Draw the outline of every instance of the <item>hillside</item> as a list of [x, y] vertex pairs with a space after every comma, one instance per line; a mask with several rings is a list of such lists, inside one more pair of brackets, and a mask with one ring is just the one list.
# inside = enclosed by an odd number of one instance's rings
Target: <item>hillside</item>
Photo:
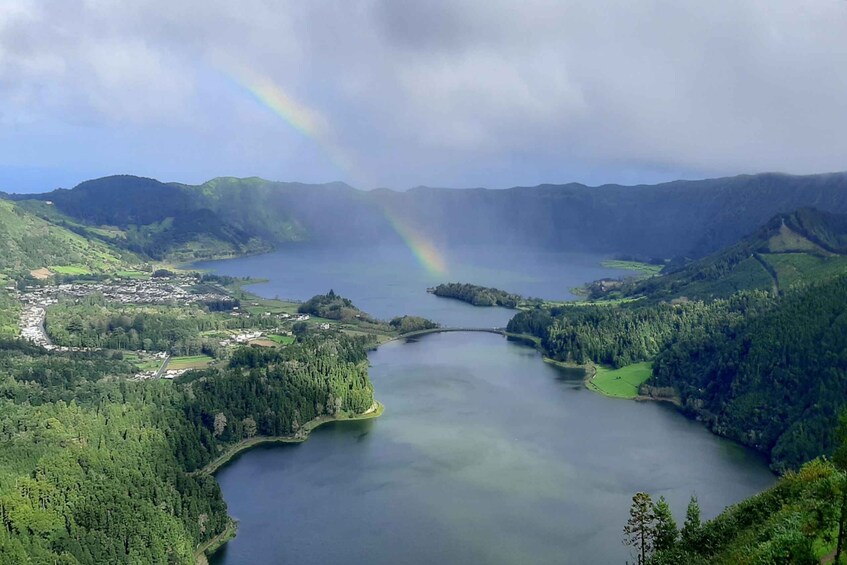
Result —
[[835, 548], [841, 504], [835, 501], [841, 498], [843, 475], [831, 462], [815, 459], [796, 472], [786, 475], [772, 488], [728, 508], [714, 519], [701, 525], [696, 510], [690, 513], [679, 532], [672, 532], [657, 551], [646, 561], [651, 565], [714, 565], [793, 564], [818, 565], [824, 556], [832, 556]]
[[103, 242], [84, 237], [65, 228], [46, 221], [13, 202], [0, 199], [0, 273], [16, 278], [28, 274], [32, 271], [48, 268], [56, 272], [97, 272], [112, 271], [124, 268], [129, 263], [137, 263], [139, 259], [129, 252], [122, 252]]
[[[842, 261], [847, 251], [847, 219], [837, 214], [801, 209], [775, 215], [727, 248], [689, 263], [672, 262], [665, 272], [627, 290], [646, 299], [600, 303], [537, 306], [517, 313], [508, 330], [536, 336], [547, 354], [557, 360], [625, 367], [641, 361], [653, 371], [640, 394], [672, 399], [715, 432], [761, 450], [778, 471], [801, 468], [770, 491], [737, 505], [696, 531], [685, 543], [655, 557], [658, 563], [779, 562], [786, 555], [809, 559], [831, 530], [837, 474], [827, 462], [802, 463], [836, 448], [835, 425], [847, 402], [844, 373], [847, 362], [847, 278]], [[366, 367], [366, 340], [329, 332], [305, 332], [283, 349], [241, 348], [225, 364], [190, 373], [175, 383], [126, 381], [137, 369], [118, 352], [52, 353], [18, 342], [0, 342], [1, 381], [8, 393], [0, 402], [8, 417], [0, 452], [0, 561], [14, 562], [25, 555], [52, 562], [191, 561], [195, 547], [229, 528], [226, 508], [217, 485], [199, 469], [255, 435], [290, 435], [312, 418], [365, 412], [374, 402]], [[553, 229], [564, 215], [589, 210], [579, 198], [547, 209], [549, 225], [531, 211], [549, 198], [597, 191], [612, 218], [631, 194], [651, 195], [657, 187], [607, 188], [571, 187], [455, 192], [421, 189], [405, 194], [382, 191], [363, 193], [341, 184], [313, 186], [248, 179], [220, 179], [195, 187], [124, 177], [113, 177], [35, 198], [0, 199], [0, 266], [10, 277], [47, 267], [57, 271], [113, 271], [136, 259], [130, 249], [148, 257], [191, 258], [250, 252], [287, 240], [306, 238], [336, 243], [365, 244], [390, 235], [386, 213], [452, 239], [521, 238], [534, 245], [588, 244], [589, 232], [567, 240], [572, 224]], [[138, 344], [173, 330], [167, 348], [181, 347], [210, 325], [206, 311], [188, 326], [151, 312], [131, 316], [132, 307], [108, 317], [96, 308], [69, 302], [53, 307], [57, 342], [80, 345], [86, 336], [105, 335], [102, 344]], [[676, 218], [665, 218], [631, 248], [661, 249], [653, 239], [672, 232], [701, 251], [722, 237], [686, 232]], [[364, 314], [332, 291], [300, 305], [301, 312], [339, 320], [361, 319]], [[661, 212], [671, 215], [706, 192], [721, 196], [724, 187], [705, 183], [690, 187]], [[765, 192], [731, 196], [752, 204], [769, 193], [776, 203], [805, 199], [784, 188], [779, 177]], [[839, 178], [824, 177], [804, 187], [835, 206]], [[17, 309], [8, 297], [0, 294], [0, 335], [13, 335]], [[598, 239], [600, 246], [626, 245], [627, 229], [614, 225]], [[432, 327], [425, 319], [393, 319], [396, 328]], [[736, 230], [751, 221], [752, 214], [729, 221], [730, 215], [715, 217]], [[632, 225], [641, 227], [643, 208], [633, 207]], [[499, 216], [510, 228], [485, 223]], [[444, 225], [461, 212], [468, 220]], [[510, 200], [516, 193], [525, 199], [525, 207]], [[574, 219], [584, 228], [596, 217]], [[241, 324], [241, 318], [225, 315], [229, 324]]]
[[657, 276], [612, 287], [607, 293], [595, 286], [590, 298], [613, 298], [646, 296], [652, 299], [669, 299], [674, 298], [705, 299], [729, 296], [735, 292], [745, 290], [786, 291], [797, 284], [847, 272], [847, 215], [829, 213], [813, 209], [805, 208], [789, 213], [777, 215], [756, 231], [727, 248], [692, 262], [669, 265]]
[[[409, 228], [440, 245], [467, 244], [521, 244], [542, 248], [666, 258], [685, 256], [700, 258], [735, 242], [776, 215], [811, 206], [832, 212], [847, 213], [847, 173], [799, 176], [775, 174], [743, 175], [737, 177], [633, 186], [607, 185], [592, 188], [581, 184], [545, 185], [498, 190], [477, 189], [459, 190], [418, 187], [403, 193], [389, 190], [359, 191], [341, 183], [315, 184], [272, 182], [257, 178], [216, 178], [197, 187], [120, 175], [86, 182], [70, 190], [58, 190], [40, 195], [16, 195], [17, 200], [48, 200], [71, 219], [91, 227], [114, 226], [126, 233], [125, 247], [157, 257], [232, 254], [258, 251], [290, 240], [307, 240], [349, 245], [365, 245], [400, 239], [395, 227]], [[839, 245], [837, 241], [824, 238], [817, 245]]]
[[833, 447], [832, 431], [840, 411], [847, 407], [847, 383], [844, 370], [847, 365], [847, 276], [839, 277], [790, 292], [770, 305], [732, 322], [710, 323], [672, 339], [655, 357], [650, 386], [671, 387], [678, 392], [684, 410], [695, 416], [716, 432], [751, 446], [769, 455], [776, 469], [794, 468], [821, 453], [830, 453]]
[[0, 437], [0, 563], [195, 563], [197, 547], [232, 528], [220, 487], [210, 475], [199, 470], [241, 443], [258, 435], [290, 437], [316, 419], [362, 413], [373, 405], [373, 390], [367, 374], [366, 353], [362, 340], [339, 336], [310, 336], [306, 341], [281, 349], [240, 349], [234, 353], [228, 365], [196, 372], [177, 386], [165, 380], [128, 380], [136, 370], [119, 352], [51, 353], [24, 342], [0, 341], [0, 383], [4, 390], [0, 403], [4, 423]]
[[260, 238], [226, 222], [199, 201], [191, 191], [177, 185], [167, 184], [151, 179], [122, 175], [87, 181], [70, 190], [61, 189], [33, 197], [15, 197], [21, 205], [50, 222], [67, 227], [89, 238], [104, 240], [115, 246], [158, 260], [183, 261], [234, 256], [270, 250], [271, 246]]

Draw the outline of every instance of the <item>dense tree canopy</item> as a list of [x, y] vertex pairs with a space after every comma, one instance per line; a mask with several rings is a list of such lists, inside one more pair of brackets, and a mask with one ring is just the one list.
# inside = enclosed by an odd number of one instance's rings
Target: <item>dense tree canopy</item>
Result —
[[56, 344], [73, 347], [93, 347], [134, 350], [167, 351], [179, 355], [215, 354], [219, 340], [203, 337], [202, 333], [220, 330], [266, 328], [276, 327], [277, 323], [273, 318], [257, 316], [248, 317], [242, 316], [234, 317], [217, 311], [230, 311], [235, 301], [221, 300], [209, 304], [185, 306], [167, 305], [131, 305], [106, 302], [101, 295], [92, 295], [81, 301], [64, 301], [49, 307], [46, 319], [46, 330]]
[[195, 548], [222, 531], [230, 521], [216, 481], [203, 473], [193, 473], [240, 440], [257, 435], [295, 434], [302, 425], [317, 416], [364, 412], [374, 403], [363, 340], [332, 335], [311, 337], [284, 349], [244, 349], [234, 354], [229, 368], [191, 372], [176, 381], [125, 381], [135, 368], [117, 355], [102, 351], [87, 353], [51, 353], [15, 340], [0, 343], [0, 562], [125, 563], [193, 563]]
[[408, 316], [394, 317], [389, 323], [389, 325], [401, 334], [424, 330], [434, 329], [440, 326], [436, 323], [425, 318], [406, 315]]

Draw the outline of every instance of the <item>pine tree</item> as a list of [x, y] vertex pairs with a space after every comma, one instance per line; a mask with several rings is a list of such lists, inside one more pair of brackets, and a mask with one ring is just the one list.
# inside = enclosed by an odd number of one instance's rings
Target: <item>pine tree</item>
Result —
[[630, 513], [630, 517], [624, 529], [624, 544], [633, 547], [637, 553], [637, 565], [645, 565], [648, 557], [655, 547], [656, 525], [656, 518], [653, 508], [652, 500], [649, 494], [642, 492], [634, 494]]
[[693, 545], [701, 527], [701, 513], [699, 504], [696, 496], [692, 496], [688, 505], [686, 512], [686, 518], [681, 533], [683, 544], [688, 548], [693, 549]]
[[655, 549], [658, 551], [668, 550], [674, 547], [676, 543], [678, 535], [677, 526], [669, 506], [662, 495], [659, 499], [653, 506], [653, 510], [656, 520]]

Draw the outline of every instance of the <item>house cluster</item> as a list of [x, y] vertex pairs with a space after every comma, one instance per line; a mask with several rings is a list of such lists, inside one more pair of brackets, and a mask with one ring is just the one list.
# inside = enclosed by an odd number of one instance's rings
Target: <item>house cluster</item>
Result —
[[28, 286], [20, 295], [21, 300], [32, 303], [58, 299], [59, 295], [80, 299], [95, 294], [101, 294], [107, 301], [128, 304], [158, 304], [175, 302], [181, 305], [228, 299], [226, 294], [214, 292], [195, 293], [195, 280], [189, 277], [172, 280], [155, 279], [96, 283], [72, 283], [43, 286]]
[[21, 337], [35, 344], [49, 349], [53, 347], [47, 335], [44, 327], [44, 323], [46, 315], [46, 304], [44, 305], [25, 305], [22, 311], [20, 321], [21, 333]]
[[100, 348], [71, 347], [54, 345], [47, 334], [45, 328], [46, 308], [57, 300], [53, 299], [33, 304], [24, 303], [19, 323], [21, 330], [21, 337], [36, 345], [43, 347], [48, 350], [65, 352], [70, 351], [87, 351], [96, 350]]
[[252, 331], [250, 332], [244, 332], [233, 336], [219, 342], [219, 346], [225, 347], [237, 344], [246, 344], [253, 340], [261, 338], [263, 336], [263, 332], [259, 331]]
[[174, 370], [169, 370], [164, 373], [161, 378], [166, 379], [174, 379], [188, 371], [190, 369], [178, 369]]
[[14, 291], [23, 308], [20, 320], [21, 336], [35, 344], [49, 349], [64, 350], [76, 350], [72, 348], [61, 348], [53, 346], [44, 328], [47, 307], [58, 302], [60, 296], [81, 299], [94, 294], [102, 294], [106, 300], [126, 304], [158, 304], [175, 302], [181, 304], [186, 304], [227, 299], [223, 293], [192, 293], [195, 281], [189, 277], [175, 281], [156, 279], [112, 283], [68, 284], [41, 286], [28, 286], [22, 291]]

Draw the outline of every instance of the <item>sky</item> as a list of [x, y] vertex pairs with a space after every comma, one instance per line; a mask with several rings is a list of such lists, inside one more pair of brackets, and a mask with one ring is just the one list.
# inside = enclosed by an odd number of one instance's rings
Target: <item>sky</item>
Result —
[[847, 170], [847, 1], [775, 0], [650, 1], [484, 0], [297, 0], [0, 0], [0, 190], [14, 192], [44, 191], [111, 174], [133, 174], [194, 184], [219, 176], [259, 176], [274, 180], [309, 182], [344, 181], [358, 188], [432, 186], [497, 188], [544, 183], [646, 183], [770, 171], [800, 174]]

